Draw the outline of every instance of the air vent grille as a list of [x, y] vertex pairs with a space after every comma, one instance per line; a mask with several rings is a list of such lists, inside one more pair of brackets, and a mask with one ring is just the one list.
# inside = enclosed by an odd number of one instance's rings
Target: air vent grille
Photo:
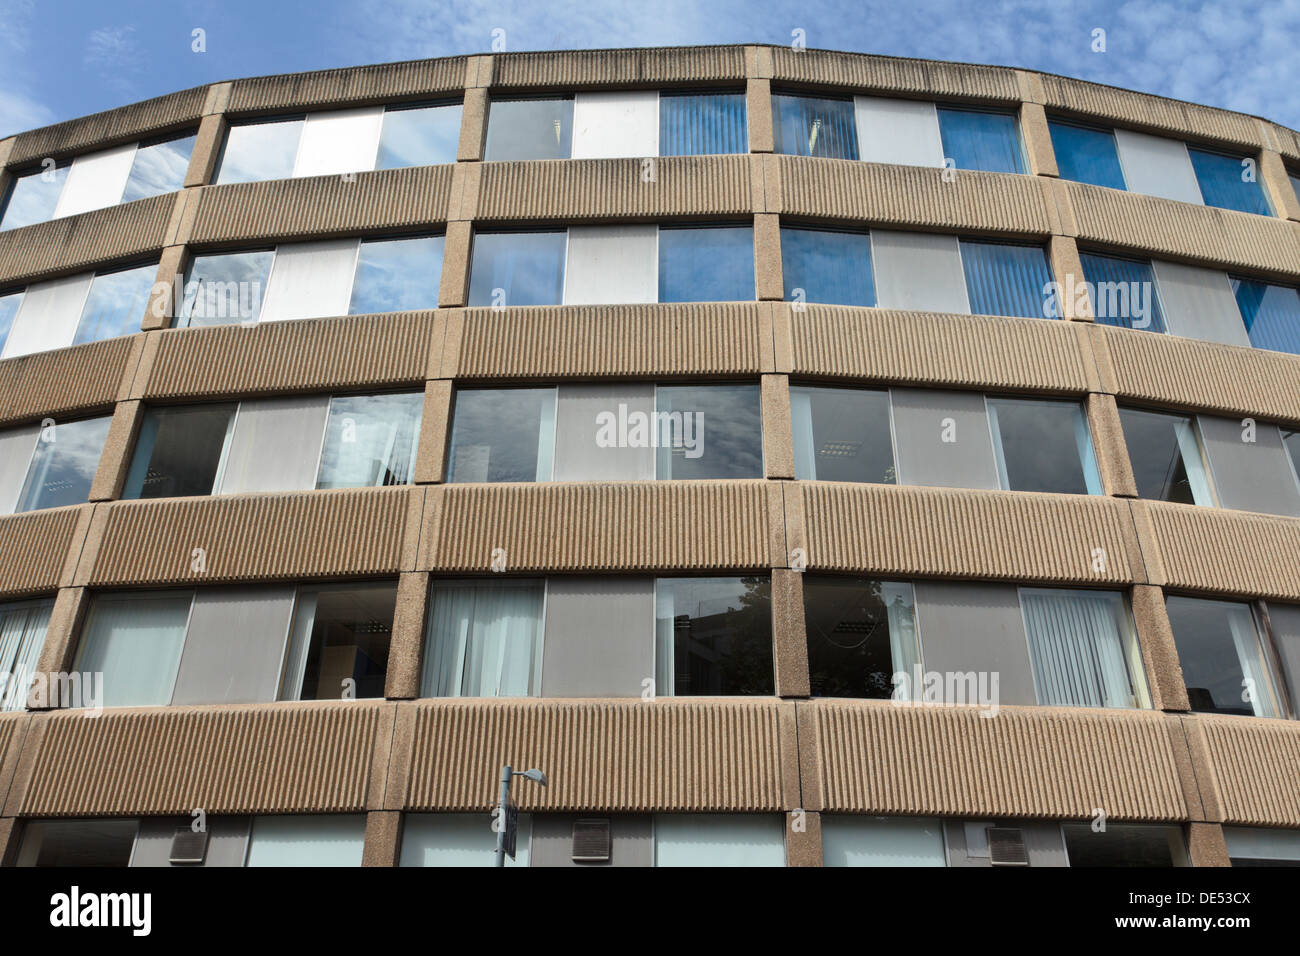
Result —
[[208, 835], [206, 831], [195, 831], [189, 827], [180, 827], [175, 830], [172, 841], [169, 856], [169, 862], [175, 864], [200, 864], [204, 861], [208, 840]]
[[1023, 832], [1020, 828], [990, 827], [986, 831], [988, 843], [990, 863], [994, 866], [1028, 866], [1029, 862]]
[[578, 819], [573, 824], [572, 857], [573, 862], [609, 862], [611, 848], [610, 823], [609, 819]]

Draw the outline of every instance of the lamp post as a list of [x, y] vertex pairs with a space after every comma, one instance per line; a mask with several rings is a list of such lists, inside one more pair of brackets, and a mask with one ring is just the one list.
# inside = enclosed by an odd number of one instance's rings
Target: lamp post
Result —
[[499, 807], [496, 831], [497, 835], [495, 862], [496, 867], [504, 867], [508, 840], [510, 847], [510, 857], [514, 858], [514, 846], [517, 827], [517, 816], [510, 813], [511, 806], [509, 797], [511, 781], [514, 776], [520, 776], [538, 783], [544, 787], [548, 785], [545, 774], [536, 768], [525, 771], [514, 771], [508, 764], [502, 768], [500, 778]]

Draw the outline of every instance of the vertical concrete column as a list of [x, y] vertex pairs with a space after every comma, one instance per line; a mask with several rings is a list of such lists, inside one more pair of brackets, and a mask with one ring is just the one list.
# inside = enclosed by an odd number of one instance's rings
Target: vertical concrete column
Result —
[[202, 117], [183, 184], [186, 187], [197, 187], [211, 184], [216, 174], [216, 167], [224, 145], [228, 124], [223, 114], [216, 113]]
[[1137, 584], [1132, 587], [1131, 603], [1135, 627], [1154, 709], [1170, 712], [1188, 712], [1190, 708], [1171, 624], [1167, 614], [1163, 590], [1153, 585]]
[[451, 380], [441, 379], [426, 382], [418, 450], [414, 473], [414, 479], [417, 484], [440, 483], [443, 478], [453, 389]]
[[134, 440], [143, 412], [140, 400], [127, 400], [116, 405], [89, 494], [90, 502], [114, 500], [120, 496], [130, 463]]
[[784, 295], [779, 215], [770, 213], [755, 213], [753, 230], [755, 276], [757, 297], [761, 301], [783, 301]]
[[809, 696], [810, 689], [803, 593], [803, 572], [780, 568], [772, 570], [772, 615], [774, 658], [777, 696], [788, 698], [805, 698]]
[[6, 196], [13, 177], [5, 168], [12, 150], [15, 140], [15, 136], [0, 141], [0, 197]]
[[1053, 277], [1059, 286], [1058, 305], [1062, 312], [1062, 318], [1088, 322], [1093, 321], [1093, 309], [1090, 299], [1079, 291], [1085, 279], [1077, 243], [1074, 237], [1055, 235], [1049, 239], [1048, 254]]
[[469, 271], [472, 242], [472, 223], [466, 220], [448, 222], [445, 239], [443, 267], [441, 276], [438, 307], [443, 308], [463, 307], [467, 304]]
[[773, 128], [771, 83], [770, 79], [750, 77], [746, 82], [746, 106], [749, 146], [750, 153], [772, 153], [774, 149], [774, 132]]
[[405, 572], [400, 573], [385, 683], [385, 698], [390, 699], [413, 699], [418, 697], [423, 656], [425, 624], [430, 586], [430, 575], [425, 572]]
[[1227, 867], [1231, 866], [1222, 826], [1217, 823], [1193, 822], [1188, 825], [1187, 837], [1189, 861], [1193, 867]]
[[765, 477], [772, 479], [794, 479], [793, 443], [789, 391], [789, 376], [781, 374], [765, 375], [761, 379], [761, 407], [764, 463]]
[[798, 810], [786, 814], [786, 845], [787, 867], [823, 867], [823, 853], [819, 812]]
[[16, 864], [22, 829], [21, 822], [14, 818], [1, 818], [0, 823], [0, 866], [11, 867]]
[[175, 319], [177, 290], [183, 291], [185, 273], [190, 259], [186, 245], [168, 245], [162, 252], [154, 285], [141, 326], [143, 332], [170, 327]]
[[1259, 158], [1259, 178], [1275, 212], [1279, 217], [1300, 222], [1300, 200], [1297, 196], [1281, 153], [1266, 149], [1261, 151]]
[[1137, 497], [1137, 491], [1117, 406], [1114, 395], [1091, 392], [1087, 398], [1086, 411], [1094, 442], [1097, 460], [1105, 494], [1120, 497]]
[[465, 87], [462, 111], [462, 120], [457, 153], [457, 162], [476, 162], [482, 160], [489, 105], [488, 89], [491, 84], [493, 65], [493, 56], [474, 56], [468, 58], [466, 65]]
[[399, 864], [402, 823], [402, 813], [395, 811], [375, 810], [367, 813], [362, 863], [362, 867], [395, 867]]
[[[76, 636], [90, 602], [89, 592], [83, 587], [61, 588], [56, 596], [36, 670], [43, 674], [59, 673], [68, 671], [76, 651]], [[38, 690], [29, 697], [29, 710], [49, 710], [58, 702], [49, 699], [47, 694], [41, 694]]]
[[1021, 105], [1019, 117], [1022, 138], [1031, 174], [1058, 178], [1059, 172], [1050, 136], [1050, 132], [1044, 108], [1041, 104], [1026, 102]]

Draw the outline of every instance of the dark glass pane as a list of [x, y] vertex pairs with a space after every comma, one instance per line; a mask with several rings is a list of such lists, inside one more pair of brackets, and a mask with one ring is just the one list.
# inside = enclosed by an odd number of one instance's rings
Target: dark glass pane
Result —
[[845, 159], [858, 159], [858, 152], [854, 104], [852, 100], [780, 94], [776, 94], [772, 96], [775, 152], [779, 154]]
[[1049, 129], [1060, 177], [1067, 180], [1123, 190], [1125, 183], [1113, 133], [1107, 130], [1098, 130], [1057, 122], [1049, 122]]
[[748, 301], [755, 300], [755, 287], [752, 227], [665, 228], [659, 229], [659, 299], [660, 303], [677, 302]]
[[[1178, 436], [1179, 425], [1190, 430], [1191, 420], [1185, 417], [1121, 408], [1120, 417], [1139, 497], [1149, 499], [1191, 504], [1196, 503]], [[1194, 462], [1193, 467], [1200, 468], [1199, 462]]]
[[446, 105], [387, 110], [384, 114], [376, 168], [382, 169], [454, 163], [456, 159], [462, 112], [461, 104]]
[[215, 184], [235, 183], [288, 178], [292, 176], [304, 122], [301, 118], [232, 125], [229, 129]]
[[664, 479], [762, 478], [763, 474], [760, 393], [758, 385], [706, 385], [702, 386], [661, 386], [656, 391], [656, 411], [661, 427], [660, 446], [657, 450], [657, 478]]
[[463, 389], [456, 392], [447, 478], [450, 482], [528, 482], [551, 479], [551, 450], [553, 446], [556, 392], [554, 388], [536, 389]]
[[195, 141], [195, 134], [138, 146], [122, 199], [122, 203], [182, 189]]
[[1079, 406], [1074, 403], [1007, 399], [989, 399], [988, 406], [994, 426], [995, 449], [999, 452], [999, 468], [1004, 488], [1011, 490], [1075, 494], [1101, 494], [1088, 425]]
[[774, 694], [772, 643], [770, 577], [738, 578], [666, 578], [656, 581], [656, 592], [659, 670], [672, 672], [672, 696], [764, 696]]
[[553, 99], [497, 100], [490, 103], [484, 161], [535, 160], [540, 159], [568, 159], [571, 153], [573, 98]]
[[1250, 605], [1172, 596], [1165, 601], [1192, 711], [1252, 716], [1256, 712], [1250, 701], [1243, 699], [1246, 675], [1238, 641], [1248, 646], [1247, 664], [1258, 657], [1258, 640]]
[[567, 240], [567, 232], [528, 232], [524, 233], [480, 233], [474, 237], [468, 305], [473, 306], [492, 306], [557, 305], [562, 302], [565, 255]]
[[1085, 280], [1090, 284], [1090, 297], [1096, 322], [1113, 326], [1163, 333], [1165, 329], [1152, 266], [1149, 262], [1086, 254], [1080, 256]]
[[112, 417], [107, 416], [50, 426], [42, 429], [27, 475], [26, 481], [15, 511], [19, 512], [86, 503]]
[[1070, 867], [1169, 867], [1183, 864], [1184, 854], [1180, 846], [1182, 839], [1181, 828], [1155, 825], [1132, 825], [1108, 823], [1104, 831], [1094, 831], [1090, 824], [1062, 824]]
[[223, 404], [150, 408], [146, 413], [141, 426], [131, 469], [123, 490], [123, 498], [153, 498], [211, 495], [236, 404]]
[[157, 263], [128, 270], [96, 275], [93, 280], [74, 339], [74, 344], [81, 344], [139, 332], [158, 271]]
[[443, 258], [444, 236], [428, 236], [406, 239], [361, 242], [348, 314], [365, 314], [436, 308]]
[[274, 254], [268, 250], [243, 253], [200, 255], [193, 260], [186, 283], [181, 325], [194, 327], [255, 322], [259, 315]]
[[1294, 287], [1275, 285], [1253, 280], [1233, 278], [1231, 282], [1241, 314], [1252, 345], [1257, 348], [1300, 354], [1300, 295]]
[[971, 311], [975, 314], [1030, 317], [1054, 317], [1048, 307], [1050, 291], [1049, 286], [1053, 281], [1044, 251], [1041, 247], [962, 241], [960, 247]]
[[17, 177], [14, 181], [0, 226], [0, 230], [12, 229], [50, 220], [53, 216], [70, 166], [64, 165], [38, 171]]
[[1198, 181], [1203, 199], [1206, 205], [1266, 216], [1273, 215], [1257, 178], [1256, 162], [1242, 157], [1230, 156], [1188, 147], [1188, 153]]
[[26, 823], [23, 832], [23, 841], [18, 860], [18, 866], [47, 867], [127, 867], [130, 863], [138, 827], [137, 820], [96, 819], [92, 820], [33, 820]]
[[859, 578], [823, 578], [806, 576], [804, 580], [804, 600], [811, 696], [887, 699], [893, 694], [893, 675], [901, 669], [908, 671], [916, 659], [914, 653], [907, 659], [895, 660], [890, 625], [891, 606], [896, 619], [901, 615], [906, 621], [895, 621], [895, 627], [906, 631], [907, 636], [914, 636], [912, 602], [903, 595], [910, 587]]
[[781, 228], [781, 243], [784, 295], [787, 300], [858, 306], [872, 306], [876, 305], [869, 234], [792, 228]]
[[796, 479], [807, 480], [895, 483], [896, 478], [891, 429], [890, 398], [888, 392], [859, 389], [794, 386], [791, 393]]
[[1010, 114], [947, 108], [939, 108], [937, 112], [944, 157], [954, 161], [956, 168], [1008, 173], [1021, 173], [1025, 171], [1016, 117]]
[[745, 97], [743, 93], [665, 94], [659, 96], [659, 112], [660, 122], [659, 151], [661, 156], [748, 153]]
[[358, 699], [383, 697], [385, 679], [396, 599], [396, 585], [385, 583], [300, 589], [293, 628], [293, 641], [306, 641], [290, 652], [306, 650], [301, 687], [294, 700], [336, 700], [348, 695]]

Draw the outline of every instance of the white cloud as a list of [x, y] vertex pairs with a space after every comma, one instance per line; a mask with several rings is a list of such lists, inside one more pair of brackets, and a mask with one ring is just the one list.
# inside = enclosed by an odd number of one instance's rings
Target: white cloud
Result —
[[124, 25], [98, 28], [90, 33], [87, 39], [85, 59], [85, 67], [95, 72], [99, 78], [117, 92], [127, 96], [134, 95], [134, 77], [140, 70], [140, 57], [134, 37], [135, 26]]

